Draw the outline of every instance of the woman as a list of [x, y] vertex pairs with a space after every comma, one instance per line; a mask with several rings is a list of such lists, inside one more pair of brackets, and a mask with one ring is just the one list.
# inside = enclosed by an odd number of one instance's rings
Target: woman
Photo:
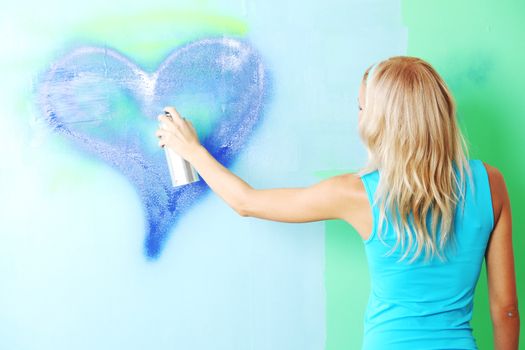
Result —
[[416, 57], [396, 56], [378, 63], [366, 70], [359, 91], [359, 132], [369, 152], [369, 162], [362, 171], [335, 176], [305, 188], [255, 189], [217, 162], [200, 143], [192, 123], [181, 117], [172, 106], [165, 109], [175, 117], [173, 121], [160, 114], [159, 120], [166, 124], [166, 129], [158, 128], [159, 145], [172, 148], [192, 164], [208, 185], [240, 215], [276, 221], [299, 223], [341, 218], [354, 227], [363, 240], [370, 268], [372, 287], [366, 312], [363, 349], [477, 349], [470, 325], [474, 292], [484, 256], [486, 260], [490, 300], [490, 311], [494, 332], [495, 350], [518, 349], [519, 319], [513, 256], [510, 200], [502, 174], [495, 168], [478, 160], [468, 159], [466, 143], [457, 125], [455, 103], [447, 85], [429, 63]]

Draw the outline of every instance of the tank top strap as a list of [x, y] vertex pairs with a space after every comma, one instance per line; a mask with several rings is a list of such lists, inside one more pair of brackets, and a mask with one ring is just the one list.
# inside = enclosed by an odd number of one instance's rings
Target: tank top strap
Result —
[[[494, 218], [492, 197], [488, 173], [482, 161], [478, 159], [470, 160], [470, 164], [474, 181], [474, 190], [471, 195], [480, 213], [480, 217], [484, 218], [483, 223], [490, 232], [492, 232], [494, 225]], [[467, 179], [467, 188], [469, 185]]]
[[379, 181], [379, 171], [377, 170], [372, 172], [365, 174], [361, 176], [361, 180], [363, 184], [366, 191], [369, 203], [372, 210], [373, 221], [372, 226], [372, 230], [367, 239], [362, 241], [366, 244], [373, 239], [376, 234], [376, 226], [378, 222], [379, 218], [379, 209], [374, 197], [376, 192]]

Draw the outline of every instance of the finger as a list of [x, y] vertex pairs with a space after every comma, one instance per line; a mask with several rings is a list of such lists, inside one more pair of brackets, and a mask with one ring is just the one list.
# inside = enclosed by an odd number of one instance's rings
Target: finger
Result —
[[162, 121], [164, 122], [169, 121], [169, 123], [173, 123], [173, 120], [171, 118], [164, 114], [160, 114], [157, 116], [157, 120]]
[[184, 139], [183, 133], [182, 132], [178, 126], [174, 126], [173, 130], [168, 130], [161, 128], [157, 129], [155, 133], [156, 136], [160, 139], [165, 140], [165, 142], [169, 139], [177, 138], [178, 139]]
[[166, 106], [164, 109], [164, 111], [169, 113], [174, 119], [175, 121], [177, 118], [182, 119], [182, 118], [176, 109], [172, 106]]
[[183, 118], [183, 124], [185, 125], [185, 129], [188, 130], [195, 130], [193, 125], [190, 120]]
[[173, 124], [183, 128], [185, 127], [185, 123], [183, 123], [187, 120], [177, 112], [174, 107], [166, 107], [165, 110], [165, 112], [170, 114], [172, 118]]
[[176, 126], [172, 132], [171, 130], [171, 134], [176, 138], [180, 139], [184, 139], [184, 134], [180, 127], [178, 126]]
[[169, 130], [163, 127], [159, 127], [156, 131], [156, 134], [166, 134], [172, 132], [172, 130]]
[[158, 119], [161, 124], [161, 129], [163, 126], [164, 130], [171, 131], [172, 131], [177, 128], [178, 124], [176, 123], [170, 118], [165, 115], [160, 115], [159, 114]]
[[[165, 127], [171, 131], [173, 131], [177, 128], [183, 128], [185, 127], [184, 122], [184, 120], [179, 117], [171, 118], [173, 117], [169, 116], [163, 115], [164, 116], [159, 116], [159, 120], [163, 123], [167, 124]], [[169, 120], [169, 125], [164, 121]]]
[[158, 114], [157, 119], [161, 124], [162, 122], [162, 125], [169, 125], [167, 124], [172, 123], [172, 120], [166, 116], [164, 115], [159, 115]]

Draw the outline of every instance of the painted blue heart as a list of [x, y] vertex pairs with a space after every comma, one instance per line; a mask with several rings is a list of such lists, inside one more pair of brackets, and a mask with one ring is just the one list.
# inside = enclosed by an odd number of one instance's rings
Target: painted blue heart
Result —
[[257, 52], [245, 41], [229, 38], [211, 38], [190, 43], [171, 52], [155, 72], [147, 72], [113, 49], [97, 47], [80, 47], [59, 59], [42, 74], [37, 87], [37, 102], [44, 119], [54, 131], [61, 134], [87, 154], [98, 157], [123, 173], [135, 187], [143, 203], [147, 218], [145, 254], [148, 259], [157, 259], [160, 255], [167, 238], [181, 216], [197, 201], [210, 191], [204, 180], [180, 187], [172, 188], [164, 152], [158, 145], [154, 132], [158, 125], [156, 117], [167, 104], [177, 106], [191, 100], [190, 105], [208, 108], [213, 122], [210, 132], [200, 141], [212, 155], [225, 166], [230, 166], [260, 124], [263, 106], [268, 89], [268, 75]]

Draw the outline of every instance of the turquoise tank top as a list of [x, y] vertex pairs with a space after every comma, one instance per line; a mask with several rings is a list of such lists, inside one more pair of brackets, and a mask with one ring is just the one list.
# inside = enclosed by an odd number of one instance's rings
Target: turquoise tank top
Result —
[[364, 317], [364, 327], [363, 350], [452, 349], [478, 349], [470, 325], [472, 315], [474, 291], [478, 280], [488, 240], [494, 225], [492, 202], [488, 176], [482, 161], [470, 159], [469, 163], [472, 171], [474, 190], [467, 175], [466, 180], [465, 206], [462, 214], [460, 205], [456, 206], [455, 219], [455, 249], [446, 249], [447, 262], [442, 262], [437, 256], [424, 263], [424, 250], [416, 260], [409, 264], [411, 253], [402, 262], [396, 262], [404, 252], [400, 247], [389, 256], [384, 256], [396, 242], [396, 236], [390, 221], [383, 224], [382, 242], [378, 238], [377, 225], [379, 218], [379, 208], [374, 204], [373, 200], [380, 176], [379, 170], [361, 176], [372, 208], [373, 218], [373, 227], [370, 237], [363, 241], [368, 262], [371, 282], [371, 289]]

